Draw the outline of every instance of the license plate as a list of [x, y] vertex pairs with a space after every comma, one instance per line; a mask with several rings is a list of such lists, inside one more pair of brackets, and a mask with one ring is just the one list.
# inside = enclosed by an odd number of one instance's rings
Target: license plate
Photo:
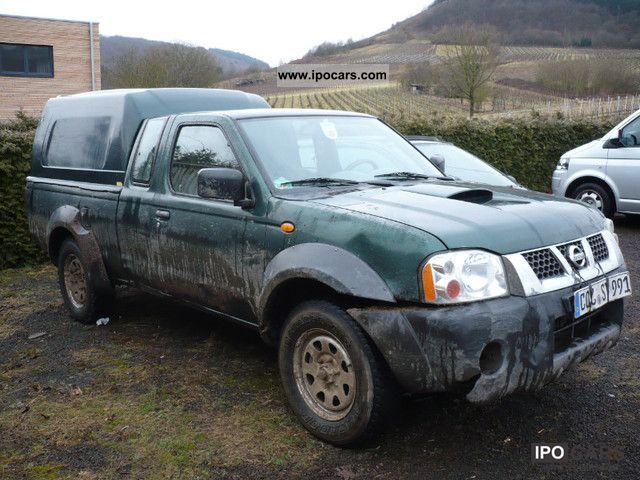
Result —
[[598, 309], [607, 303], [623, 297], [631, 295], [630, 279], [628, 273], [623, 273], [603, 279], [577, 291], [574, 294], [574, 318], [578, 318], [590, 312]]

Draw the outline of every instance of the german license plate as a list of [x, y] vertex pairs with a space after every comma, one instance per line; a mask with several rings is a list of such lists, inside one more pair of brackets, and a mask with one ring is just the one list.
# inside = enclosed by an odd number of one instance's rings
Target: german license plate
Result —
[[577, 291], [574, 294], [574, 318], [578, 318], [590, 312], [598, 309], [607, 303], [623, 297], [631, 295], [630, 279], [628, 273], [623, 273], [603, 279]]

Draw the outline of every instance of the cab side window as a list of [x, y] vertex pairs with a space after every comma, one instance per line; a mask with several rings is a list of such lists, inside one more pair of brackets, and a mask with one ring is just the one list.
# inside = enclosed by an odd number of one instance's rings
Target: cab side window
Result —
[[150, 180], [152, 169], [156, 156], [160, 138], [166, 119], [164, 118], [152, 119], [147, 121], [143, 128], [139, 142], [133, 157], [132, 164], [131, 178], [134, 184], [148, 185]]
[[640, 117], [637, 117], [623, 128], [622, 132], [622, 136], [620, 140], [625, 147], [640, 147]]
[[235, 157], [230, 145], [220, 128], [206, 125], [193, 125], [182, 127], [179, 132], [172, 156], [170, 172], [170, 181], [174, 192], [190, 195], [197, 195], [197, 173], [204, 168], [214, 168], [219, 167], [239, 169], [239, 163]]

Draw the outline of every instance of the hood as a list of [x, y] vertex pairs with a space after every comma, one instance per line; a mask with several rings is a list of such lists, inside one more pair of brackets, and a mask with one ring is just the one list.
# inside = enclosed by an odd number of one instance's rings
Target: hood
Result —
[[580, 203], [526, 190], [475, 185], [455, 182], [430, 182], [409, 185], [403, 185], [344, 193], [312, 201], [325, 205], [366, 214], [393, 221], [417, 228], [437, 237], [450, 249], [459, 248], [480, 248], [502, 254], [506, 254], [561, 243], [594, 233], [603, 229], [603, 217], [598, 211]]
[[606, 156], [606, 154], [602, 147], [603, 143], [603, 139], [598, 139], [568, 151], [561, 156], [563, 157], [572, 158], [595, 157], [602, 157]]

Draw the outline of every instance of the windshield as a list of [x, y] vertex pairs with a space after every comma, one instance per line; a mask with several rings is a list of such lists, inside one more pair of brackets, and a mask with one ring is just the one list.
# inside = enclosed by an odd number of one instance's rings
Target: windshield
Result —
[[477, 157], [462, 149], [451, 144], [441, 143], [416, 143], [416, 147], [428, 157], [437, 154], [442, 156], [445, 161], [445, 173], [464, 181], [482, 183], [499, 186], [512, 186], [517, 185], [499, 171]]
[[[416, 180], [411, 174], [427, 177], [442, 177], [442, 173], [397, 133], [375, 118], [351, 116], [310, 116], [272, 117], [239, 120], [241, 127], [253, 147], [276, 188], [297, 188], [305, 186], [322, 186], [351, 185], [358, 182], [378, 182], [389, 174], [397, 174], [390, 179]], [[400, 172], [405, 175], [396, 176]]]

